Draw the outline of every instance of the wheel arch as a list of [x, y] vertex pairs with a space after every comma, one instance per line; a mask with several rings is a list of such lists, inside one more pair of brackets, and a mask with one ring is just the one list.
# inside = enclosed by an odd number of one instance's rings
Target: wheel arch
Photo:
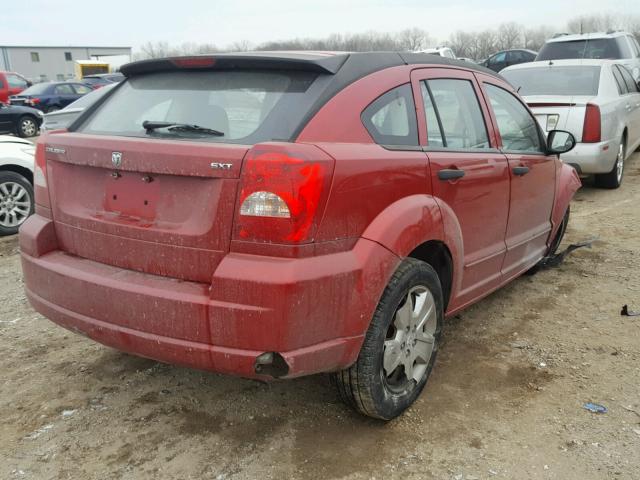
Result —
[[0, 165], [0, 172], [4, 171], [8, 171], [16, 173], [26, 178], [33, 187], [33, 175], [32, 171], [25, 167], [13, 164], [6, 164], [4, 165]]
[[552, 242], [563, 219], [566, 211], [575, 193], [583, 185], [575, 169], [567, 164], [561, 164], [557, 174], [555, 200], [552, 213], [552, 228], [547, 242], [548, 246]]
[[438, 273], [441, 278], [446, 305], [450, 305], [460, 288], [463, 269], [463, 248], [462, 235], [459, 223], [452, 209], [447, 205], [430, 195], [413, 195], [403, 198], [390, 205], [374, 219], [361, 236], [382, 245], [400, 258], [413, 257], [429, 263]]

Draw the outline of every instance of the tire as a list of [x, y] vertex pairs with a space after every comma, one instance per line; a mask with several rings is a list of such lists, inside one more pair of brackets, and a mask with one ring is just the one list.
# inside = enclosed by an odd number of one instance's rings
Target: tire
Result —
[[0, 171], [0, 237], [17, 233], [20, 226], [34, 211], [34, 195], [33, 188], [29, 181], [21, 175], [17, 173], [9, 171]]
[[626, 138], [623, 136], [620, 142], [616, 159], [616, 161], [611, 171], [605, 174], [599, 174], [595, 175], [595, 185], [600, 188], [613, 189], [619, 188], [622, 182], [624, 171], [624, 163], [626, 152]]
[[[554, 255], [557, 251], [564, 237], [569, 222], [570, 214], [570, 207], [567, 207], [565, 214], [557, 232], [544, 258]], [[543, 259], [524, 273], [527, 275], [534, 275], [539, 272], [542, 266], [544, 259]]]
[[[412, 405], [422, 391], [429, 377], [435, 361], [440, 340], [443, 320], [443, 299], [442, 288], [437, 273], [429, 264], [413, 258], [407, 258], [401, 263], [386, 287], [374, 314], [357, 360], [350, 368], [332, 374], [332, 381], [336, 386], [342, 400], [363, 415], [384, 420], [392, 420]], [[407, 379], [405, 364], [410, 365], [410, 375]]]
[[28, 137], [32, 137], [36, 135], [38, 131], [38, 124], [36, 120], [33, 116], [29, 115], [25, 115], [20, 117], [17, 124], [17, 132], [20, 137], [24, 138]]

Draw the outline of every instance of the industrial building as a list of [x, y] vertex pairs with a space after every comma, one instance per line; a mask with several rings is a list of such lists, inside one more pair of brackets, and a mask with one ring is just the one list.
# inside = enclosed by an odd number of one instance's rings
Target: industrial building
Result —
[[16, 72], [33, 82], [66, 80], [76, 77], [77, 61], [99, 60], [110, 64], [113, 71], [121, 65], [131, 60], [131, 47], [102, 47], [80, 46], [0, 46], [0, 70]]

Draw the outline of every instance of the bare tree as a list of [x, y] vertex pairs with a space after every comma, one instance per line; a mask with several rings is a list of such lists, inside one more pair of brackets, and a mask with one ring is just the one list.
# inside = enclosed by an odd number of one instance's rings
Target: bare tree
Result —
[[427, 48], [432, 41], [426, 30], [415, 27], [414, 28], [406, 29], [398, 33], [397, 36], [398, 47], [402, 50], [413, 51], [421, 50]]
[[522, 47], [522, 33], [523, 27], [513, 22], [508, 23], [504, 23], [499, 26], [496, 35], [496, 45], [500, 50], [504, 50]]
[[543, 46], [546, 41], [554, 35], [554, 29], [548, 26], [544, 25], [537, 27], [524, 29], [523, 34], [523, 47], [531, 50], [538, 51]]
[[572, 19], [567, 23], [567, 27], [570, 33], [586, 33], [607, 31], [621, 27], [621, 19], [614, 16], [615, 15], [602, 13], [603, 14], [583, 15], [579, 16]]

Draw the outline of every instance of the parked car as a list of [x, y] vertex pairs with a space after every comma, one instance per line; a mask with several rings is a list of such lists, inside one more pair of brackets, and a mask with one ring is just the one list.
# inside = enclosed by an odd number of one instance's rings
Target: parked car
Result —
[[580, 182], [575, 170], [559, 161], [558, 154], [570, 150], [575, 142], [569, 132], [550, 131], [547, 139], [523, 101], [506, 81], [487, 69], [432, 55], [390, 52], [349, 54], [262, 52], [140, 61], [121, 67], [127, 79], [102, 102], [93, 106], [66, 132], [48, 134], [36, 145], [36, 214], [21, 227], [20, 242], [26, 292], [34, 308], [58, 324], [110, 346], [161, 361], [264, 380], [330, 372], [344, 400], [365, 415], [383, 419], [394, 418], [415, 401], [428, 379], [440, 344], [442, 321], [532, 268], [558, 247], [568, 221], [569, 203]]
[[71, 82], [48, 82], [33, 85], [19, 94], [10, 97], [10, 103], [13, 105], [24, 105], [33, 107], [47, 113], [59, 110], [63, 108], [84, 95], [92, 91], [90, 87], [81, 83]]
[[124, 80], [124, 75], [118, 72], [117, 73], [101, 74], [88, 75], [83, 77], [82, 82], [86, 84], [95, 90], [110, 84], [118, 83]]
[[66, 128], [74, 122], [82, 113], [85, 109], [92, 105], [100, 99], [117, 85], [117, 83], [111, 83], [102, 88], [93, 91], [87, 94], [60, 110], [45, 114], [41, 129], [43, 131], [53, 130]]
[[578, 141], [576, 148], [562, 156], [563, 160], [577, 169], [580, 174], [595, 174], [596, 185], [606, 188], [618, 188], [622, 181], [625, 161], [640, 144], [640, 94], [638, 86], [627, 69], [616, 61], [604, 60], [555, 60], [551, 63], [544, 61], [511, 67], [500, 72], [520, 93], [533, 111], [543, 128], [550, 130], [558, 128], [571, 132]]
[[430, 48], [418, 51], [415, 53], [424, 53], [439, 56], [446, 58], [457, 59], [452, 49], [448, 47], [437, 47], [435, 48]]
[[0, 71], [0, 103], [8, 103], [10, 95], [15, 95], [21, 92], [33, 84], [17, 73], [11, 72]]
[[605, 33], [572, 34], [572, 35], [561, 34], [547, 41], [536, 57], [536, 61], [543, 61], [573, 59], [614, 59], [629, 69], [636, 80], [640, 80], [640, 45], [634, 36], [627, 32], [617, 32], [609, 31]]
[[463, 61], [472, 63], [476, 63], [475, 60], [472, 59], [468, 57], [457, 57], [457, 59]]
[[41, 111], [30, 107], [7, 105], [0, 102], [0, 133], [13, 133], [23, 137], [31, 137], [36, 136], [43, 120], [43, 115]]
[[485, 60], [484, 60], [479, 64], [497, 72], [499, 72], [509, 66], [534, 61], [538, 52], [525, 49], [514, 49], [512, 50], [506, 50], [495, 53]]
[[33, 173], [34, 165], [34, 147], [32, 142], [12, 136], [0, 136], [0, 236], [17, 233], [20, 226], [34, 211]]

